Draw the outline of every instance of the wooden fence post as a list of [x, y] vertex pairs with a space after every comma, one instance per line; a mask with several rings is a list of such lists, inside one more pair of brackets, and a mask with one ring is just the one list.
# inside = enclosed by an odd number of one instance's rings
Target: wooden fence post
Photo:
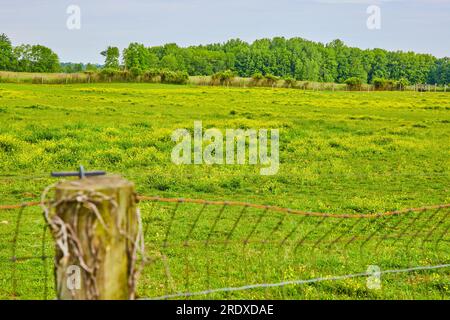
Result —
[[55, 191], [54, 213], [50, 222], [56, 242], [55, 271], [57, 299], [109, 299], [134, 299], [135, 291], [137, 250], [140, 246], [140, 219], [136, 206], [136, 197], [134, 184], [118, 176], [97, 176], [78, 180], [64, 181], [56, 186]]

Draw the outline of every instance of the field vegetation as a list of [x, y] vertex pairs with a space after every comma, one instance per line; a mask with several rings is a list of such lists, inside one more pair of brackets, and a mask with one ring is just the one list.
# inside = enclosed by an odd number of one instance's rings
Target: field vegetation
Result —
[[[156, 191], [166, 194], [179, 195], [187, 193], [192, 195], [256, 197], [262, 193], [260, 200], [290, 203], [286, 196], [290, 195], [301, 208], [340, 211], [352, 210], [354, 203], [366, 203], [356, 211], [379, 211], [449, 201], [447, 192], [449, 139], [449, 95], [444, 93], [382, 92], [318, 92], [291, 90], [279, 88], [234, 88], [133, 84], [113, 84], [104, 84], [59, 86], [2, 84], [0, 88], [0, 146], [1, 158], [0, 169], [5, 175], [20, 176], [34, 175], [45, 176], [52, 170], [75, 168], [81, 163], [87, 167], [134, 175], [142, 192]], [[170, 162], [170, 152], [174, 144], [170, 139], [171, 132], [178, 128], [192, 129], [194, 120], [202, 120], [204, 127], [231, 128], [280, 128], [280, 173], [274, 177], [261, 177], [255, 174], [259, 169], [252, 166], [176, 166]], [[43, 190], [42, 184], [30, 187], [35, 191]], [[360, 184], [367, 184], [368, 190], [360, 190]]]
[[[48, 176], [51, 171], [75, 170], [82, 163], [88, 170], [100, 169], [119, 174], [135, 182], [139, 194], [214, 200], [237, 200], [311, 211], [354, 214], [371, 213], [450, 202], [450, 95], [443, 92], [360, 92], [295, 90], [275, 87], [245, 88], [206, 86], [129, 83], [69, 84], [64, 86], [2, 83], [0, 87], [0, 204], [7, 204], [38, 200], [43, 189], [56, 181]], [[271, 282], [363, 271], [374, 259], [370, 247], [362, 255], [358, 246], [330, 256], [326, 251], [306, 251], [296, 254], [277, 245], [261, 247], [249, 246], [244, 252], [232, 243], [227, 246], [219, 245], [189, 251], [189, 258], [181, 248], [160, 248], [155, 244], [163, 238], [173, 206], [142, 203], [143, 217], [150, 227], [146, 239], [151, 254], [164, 254], [170, 258], [172, 276], [168, 278], [161, 260], [145, 271], [139, 286], [139, 296], [155, 296], [187, 289], [194, 290], [252, 283]], [[204, 128], [233, 129], [279, 128], [280, 132], [280, 168], [275, 176], [260, 176], [258, 165], [176, 165], [171, 162], [172, 132], [179, 128], [193, 129], [194, 120], [202, 120]], [[428, 273], [388, 276], [383, 291], [371, 291], [366, 288], [364, 279], [349, 279], [341, 282], [251, 291], [233, 294], [215, 294], [213, 298], [446, 298], [450, 297], [448, 272], [437, 271]], [[384, 269], [448, 262], [448, 245], [416, 251], [405, 242], [398, 251], [390, 246], [381, 251], [377, 261]], [[11, 243], [18, 211], [1, 211], [0, 216], [0, 260], [0, 298], [11, 298]], [[26, 256], [39, 251], [43, 221], [39, 208], [28, 208], [24, 214], [18, 254]], [[41, 261], [25, 261], [18, 264], [18, 298], [41, 298], [43, 282]], [[180, 208], [169, 240], [180, 244], [198, 207], [185, 205]], [[192, 239], [203, 239], [217, 215], [217, 210], [209, 208]], [[220, 237], [231, 228], [240, 210], [230, 208], [213, 236]], [[260, 213], [250, 210], [236, 231], [236, 238], [248, 233]], [[260, 224], [259, 237], [266, 237], [279, 218], [279, 214], [272, 214]], [[292, 217], [272, 236], [278, 241], [291, 230], [298, 218]], [[293, 240], [312, 228], [312, 222], [303, 225]], [[191, 266], [190, 283], [186, 282], [186, 258]], [[337, 237], [346, 230], [337, 228], [333, 233]], [[312, 238], [320, 240], [320, 232]], [[44, 249], [51, 255], [51, 246]], [[225, 76], [216, 81], [227, 81]]]

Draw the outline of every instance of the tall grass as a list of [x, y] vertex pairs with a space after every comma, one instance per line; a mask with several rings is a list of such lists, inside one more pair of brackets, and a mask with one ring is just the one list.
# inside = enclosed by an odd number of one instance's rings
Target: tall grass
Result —
[[241, 88], [252, 87], [290, 88], [294, 89], [320, 91], [407, 91], [430, 92], [450, 92], [450, 87], [429, 85], [423, 84], [406, 86], [400, 89], [393, 87], [381, 88], [371, 84], [362, 84], [356, 88], [345, 84], [332, 83], [328, 82], [300, 81], [291, 78], [281, 79], [272, 78], [268, 80], [266, 77], [258, 78], [247, 78], [235, 76], [229, 78], [225, 81], [221, 81], [219, 76], [188, 76], [183, 72], [178, 72], [163, 70], [150, 70], [137, 74], [125, 70], [110, 70], [104, 69], [98, 72], [66, 73], [26, 73], [18, 72], [0, 71], [0, 83], [49, 84], [67, 84], [90, 83], [157, 83], [180, 84], [186, 84], [202, 86], [214, 86], [237, 87]]
[[221, 83], [219, 80], [215, 79], [211, 76], [191, 76], [188, 83], [193, 85], [206, 86], [215, 86], [238, 87], [242, 88], [249, 87], [265, 87], [284, 88], [288, 88], [308, 90], [331, 90], [342, 91], [347, 89], [347, 86], [344, 84], [328, 83], [305, 81], [295, 81], [295, 83], [291, 83], [290, 80], [284, 79], [280, 79], [273, 82], [266, 81], [265, 79], [258, 80], [258, 81], [252, 78], [235, 77], [225, 82]]
[[63, 73], [30, 73], [8, 72], [0, 71], [0, 83], [13, 83], [36, 84], [67, 84], [90, 83], [109, 83], [113, 82], [118, 83], [137, 83], [142, 82], [153, 83], [186, 84], [188, 80], [188, 76], [183, 72], [178, 72], [163, 70], [151, 71], [145, 72], [139, 75], [134, 74], [128, 71], [124, 71], [108, 69], [104, 69], [99, 72], [86, 72], [69, 74]]

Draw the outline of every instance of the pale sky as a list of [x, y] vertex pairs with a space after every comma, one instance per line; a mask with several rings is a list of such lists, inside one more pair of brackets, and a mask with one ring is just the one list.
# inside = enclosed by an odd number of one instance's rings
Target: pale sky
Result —
[[[235, 37], [250, 42], [256, 39], [278, 36], [291, 37], [300, 37], [323, 43], [339, 38], [349, 45], [364, 48], [381, 48], [434, 54], [439, 57], [450, 56], [450, 0], [227, 0], [43, 0], [0, 0], [0, 33], [6, 33], [16, 45], [23, 43], [47, 45], [59, 55], [61, 62], [103, 62], [100, 52], [111, 44], [122, 49], [132, 42], [139, 42], [149, 46], [175, 42], [182, 46], [221, 42]], [[65, 24], [69, 16], [66, 12], [69, 5], [77, 5], [81, 10], [81, 30], [69, 30]], [[369, 5], [378, 5], [381, 10], [381, 30], [368, 30], [366, 23], [369, 15], [366, 11]]]

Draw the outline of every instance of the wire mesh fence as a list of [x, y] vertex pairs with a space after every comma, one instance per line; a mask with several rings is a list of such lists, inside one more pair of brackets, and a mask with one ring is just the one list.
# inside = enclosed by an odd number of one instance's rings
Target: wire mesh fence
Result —
[[[256, 205], [247, 203], [149, 197], [141, 196], [139, 205], [143, 224], [146, 264], [137, 283], [137, 297], [156, 299], [232, 299], [363, 298], [395, 298], [400, 293], [410, 292], [409, 298], [426, 293], [430, 297], [450, 297], [448, 286], [450, 257], [449, 217], [450, 205], [442, 205], [375, 214], [335, 214], [306, 212], [277, 207]], [[0, 299], [55, 299], [53, 267], [54, 244], [37, 202], [21, 205], [0, 207], [1, 238]], [[382, 285], [390, 287], [382, 295], [367, 288], [368, 276], [374, 274], [367, 271], [368, 266], [379, 268], [377, 275], [383, 278]]]
[[54, 297], [53, 288], [53, 261], [54, 249], [48, 228], [42, 217], [41, 210], [37, 207], [38, 203], [27, 203], [22, 205], [2, 206], [0, 214], [0, 241], [1, 245], [0, 254], [0, 260], [1, 264], [0, 273], [0, 299], [46, 299]]

